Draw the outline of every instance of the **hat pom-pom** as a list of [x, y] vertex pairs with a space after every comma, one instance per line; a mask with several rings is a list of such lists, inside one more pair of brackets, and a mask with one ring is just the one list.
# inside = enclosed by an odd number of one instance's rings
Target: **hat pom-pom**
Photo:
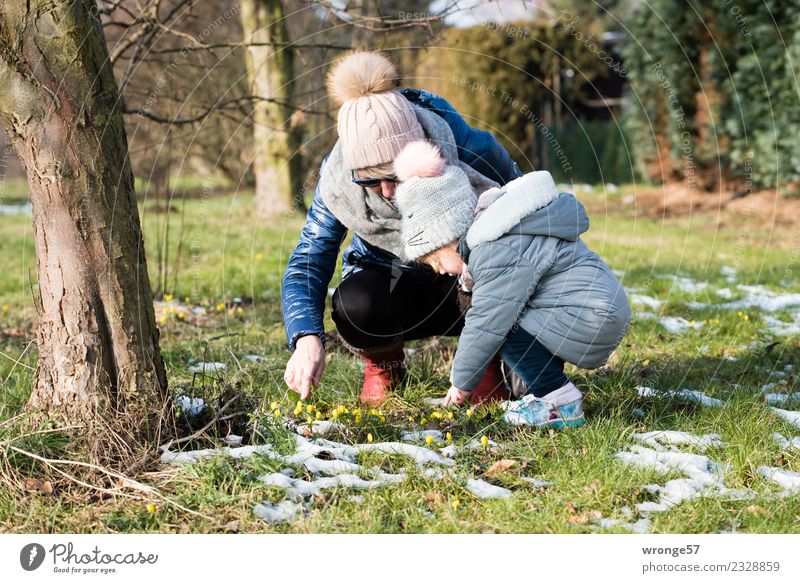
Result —
[[405, 146], [395, 159], [394, 164], [395, 173], [401, 181], [405, 181], [413, 177], [428, 178], [439, 176], [445, 168], [446, 161], [441, 155], [439, 148], [430, 142], [421, 140], [412, 142]]

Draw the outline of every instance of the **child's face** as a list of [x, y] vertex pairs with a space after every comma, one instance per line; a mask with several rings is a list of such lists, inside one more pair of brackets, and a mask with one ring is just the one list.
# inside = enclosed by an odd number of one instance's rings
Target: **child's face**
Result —
[[462, 274], [464, 267], [464, 263], [462, 260], [460, 255], [456, 249], [457, 243], [454, 242], [449, 246], [442, 248], [437, 252], [438, 266], [438, 272], [443, 275], [448, 274], [454, 276], [458, 276]]

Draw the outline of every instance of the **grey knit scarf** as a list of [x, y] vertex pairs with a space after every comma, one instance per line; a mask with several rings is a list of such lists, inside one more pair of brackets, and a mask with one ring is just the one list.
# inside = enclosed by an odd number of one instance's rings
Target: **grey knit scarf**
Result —
[[[337, 141], [323, 168], [319, 183], [320, 194], [324, 203], [339, 221], [369, 243], [390, 252], [405, 261], [404, 245], [400, 235], [401, 216], [393, 202], [370, 190], [352, 183], [351, 171], [344, 167], [341, 142]], [[447, 123], [438, 115], [420, 106], [415, 106], [416, 115], [429, 140], [439, 146], [442, 154], [450, 164], [456, 164], [466, 173], [475, 192], [479, 194], [490, 188], [499, 185], [458, 159], [457, 148], [452, 131]]]

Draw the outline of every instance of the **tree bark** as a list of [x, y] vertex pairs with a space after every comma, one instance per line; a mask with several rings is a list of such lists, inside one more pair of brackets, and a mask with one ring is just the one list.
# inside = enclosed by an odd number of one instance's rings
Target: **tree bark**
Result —
[[255, 155], [253, 165], [256, 184], [256, 201], [259, 214], [263, 217], [273, 217], [284, 213], [305, 211], [302, 184], [302, 163], [300, 151], [301, 141], [300, 128], [292, 108], [294, 81], [293, 48], [287, 45], [289, 38], [282, 0], [242, 0], [241, 5], [241, 17], [245, 43], [259, 43], [259, 46], [248, 46], [246, 52], [246, 66], [252, 94], [273, 101], [259, 101], [255, 103], [253, 114]]
[[92, 0], [17, 0], [5, 2], [0, 10], [0, 118], [27, 172], [32, 204], [40, 298], [38, 336], [39, 358], [28, 408], [59, 423], [82, 425], [88, 432], [95, 459], [108, 463], [141, 456], [143, 447], [156, 446], [167, 395], [167, 380], [159, 347], [149, 280], [122, 115], [123, 106], [109, 60], [105, 38]]

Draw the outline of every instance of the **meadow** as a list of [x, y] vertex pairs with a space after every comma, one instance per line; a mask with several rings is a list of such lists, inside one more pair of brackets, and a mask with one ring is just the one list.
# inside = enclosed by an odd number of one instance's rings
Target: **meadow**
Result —
[[[790, 440], [800, 429], [771, 410], [764, 393], [790, 394], [799, 391], [800, 335], [791, 326], [800, 302], [781, 305], [781, 299], [800, 292], [796, 235], [738, 215], [721, 227], [714, 211], [655, 219], [636, 213], [632, 185], [610, 192], [600, 187], [578, 191], [593, 224], [583, 239], [618, 273], [628, 291], [636, 314], [628, 335], [604, 368], [591, 371], [569, 368], [568, 374], [585, 393], [586, 426], [562, 431], [512, 428], [502, 424], [500, 408], [445, 410], [429, 400], [445, 394], [456, 339], [438, 338], [409, 344], [407, 382], [379, 411], [364, 410], [358, 403], [362, 374], [359, 360], [331, 341], [323, 382], [302, 409], [281, 380], [289, 354], [280, 314], [281, 275], [304, 222], [298, 217], [269, 223], [255, 218], [251, 193], [228, 194], [221, 188], [196, 188], [191, 199], [146, 200], [140, 207], [171, 393], [219, 407], [235, 393], [245, 405], [226, 427], [246, 432], [251, 444], [269, 444], [286, 456], [294, 452], [296, 424], [335, 419], [342, 426], [329, 438], [348, 445], [400, 441], [403, 430], [439, 430], [442, 436], [416, 443], [436, 453], [452, 445], [459, 452], [446, 475], [433, 480], [408, 456], [358, 450], [359, 465], [409, 477], [402, 482], [357, 491], [344, 487], [327, 488], [307, 499], [292, 520], [268, 523], [255, 514], [254, 506], [283, 501], [285, 490], [259, 478], [286, 468], [280, 460], [256, 454], [244, 459], [216, 455], [190, 464], [165, 465], [136, 479], [158, 489], [163, 497], [79, 496], [69, 486], [42, 487], [49, 478], [41, 467], [4, 449], [3, 466], [30, 476], [30, 487], [0, 491], [0, 523], [4, 532], [272, 532], [315, 533], [626, 532], [645, 517], [648, 533], [800, 533], [800, 493], [789, 494], [757, 469], [767, 467], [800, 473], [800, 448], [778, 442], [776, 432]], [[29, 215], [0, 216], [0, 380], [0, 440], [44, 455], [69, 457], [71, 443], [61, 437], [20, 435], [13, 421], [28, 397], [36, 362], [35, 255]], [[709, 457], [718, 468], [727, 493], [708, 491], [655, 513], [639, 512], [637, 504], [660, 501], [657, 490], [646, 486], [682, 478], [684, 471], [626, 464], [617, 454], [640, 442], [634, 434], [665, 430], [720, 436], [709, 445], [694, 441], [662, 448]], [[480, 479], [513, 492], [506, 498], [481, 498], [466, 487], [466, 479]], [[712, 407], [674, 392], [684, 388], [723, 401]], [[219, 447], [225, 430], [197, 439], [194, 448]], [[189, 369], [200, 362], [224, 363], [225, 369], [197, 375]], [[294, 468], [294, 477], [315, 477], [301, 465]], [[788, 400], [780, 408], [800, 410], [800, 401]], [[326, 329], [334, 329], [327, 310]]]

